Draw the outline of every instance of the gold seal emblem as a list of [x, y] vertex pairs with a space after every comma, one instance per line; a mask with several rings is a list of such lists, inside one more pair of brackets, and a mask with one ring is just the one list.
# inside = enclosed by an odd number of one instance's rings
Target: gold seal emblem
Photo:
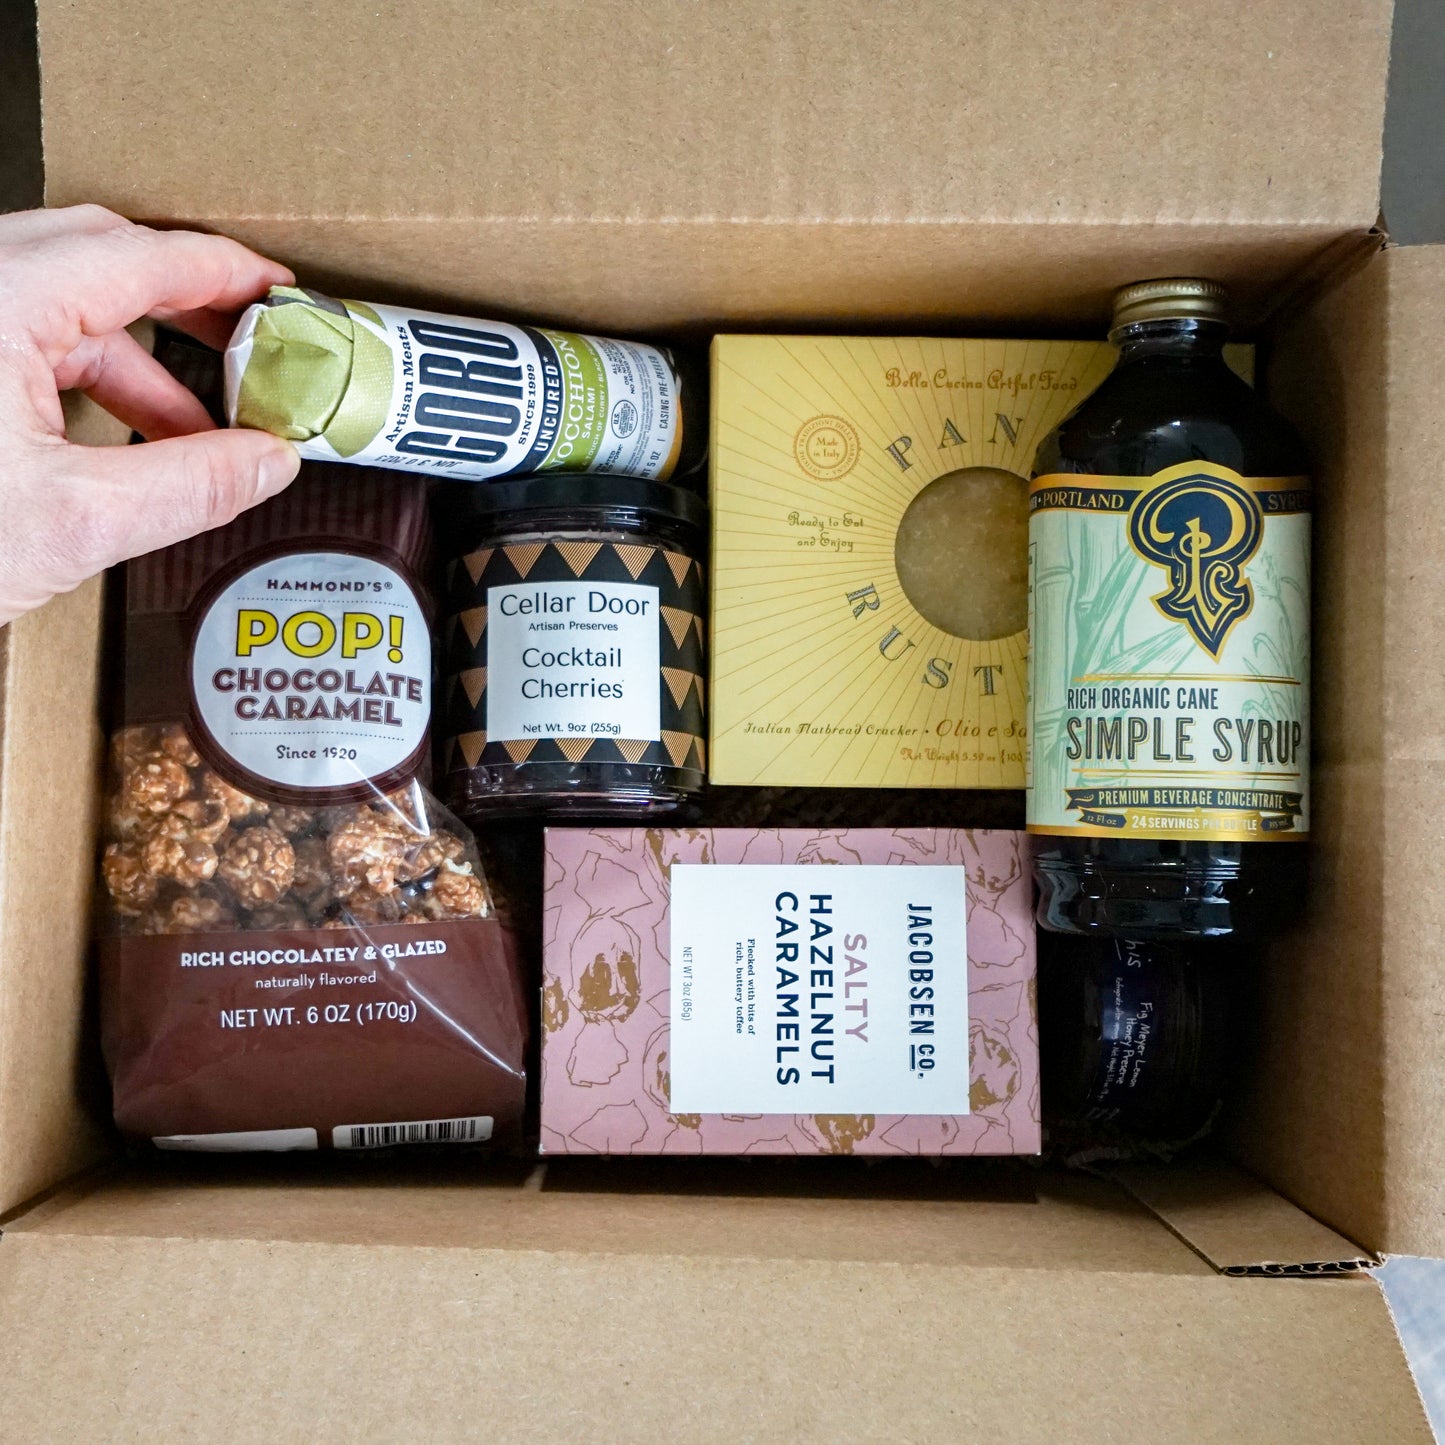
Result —
[[826, 481], [836, 480], [848, 474], [855, 466], [859, 453], [858, 435], [848, 420], [832, 415], [818, 415], [806, 421], [797, 432], [794, 441], [794, 457], [803, 471], [815, 479]]

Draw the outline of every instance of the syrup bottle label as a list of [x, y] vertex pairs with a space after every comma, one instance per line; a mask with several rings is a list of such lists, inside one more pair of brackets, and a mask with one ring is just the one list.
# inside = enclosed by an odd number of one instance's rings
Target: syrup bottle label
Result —
[[1190, 462], [1144, 477], [1045, 475], [1031, 484], [1029, 547], [1030, 692], [1028, 826], [1034, 833], [1142, 839], [1245, 841], [1299, 840], [1308, 835], [1310, 486], [1304, 478], [1246, 478], [1212, 463]]

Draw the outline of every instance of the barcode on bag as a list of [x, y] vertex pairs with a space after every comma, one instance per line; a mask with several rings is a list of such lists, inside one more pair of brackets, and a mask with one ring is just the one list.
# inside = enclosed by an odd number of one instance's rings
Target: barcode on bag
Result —
[[493, 1118], [489, 1116], [472, 1116], [451, 1119], [373, 1124], [336, 1126], [333, 1131], [333, 1147], [337, 1149], [368, 1149], [417, 1144], [460, 1144], [486, 1142], [492, 1136]]

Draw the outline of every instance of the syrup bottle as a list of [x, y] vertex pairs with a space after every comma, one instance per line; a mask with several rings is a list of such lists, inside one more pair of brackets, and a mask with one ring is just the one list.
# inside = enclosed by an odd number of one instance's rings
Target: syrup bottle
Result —
[[1041, 444], [1030, 492], [1030, 737], [1028, 827], [1034, 838], [1039, 922], [1047, 930], [1143, 939], [1259, 933], [1299, 895], [1308, 825], [1310, 490], [1303, 447], [1295, 432], [1225, 363], [1225, 290], [1207, 280], [1171, 279], [1132, 284], [1117, 294], [1110, 338], [1121, 354], [1115, 372]]

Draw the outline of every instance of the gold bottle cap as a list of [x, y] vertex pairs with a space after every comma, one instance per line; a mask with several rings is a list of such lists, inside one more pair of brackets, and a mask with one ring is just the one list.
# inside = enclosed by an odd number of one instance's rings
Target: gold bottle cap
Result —
[[1226, 320], [1228, 292], [1224, 286], [1210, 280], [1195, 278], [1162, 278], [1135, 283], [1121, 288], [1114, 297], [1111, 336], [1122, 327], [1148, 321], [1186, 319]]

